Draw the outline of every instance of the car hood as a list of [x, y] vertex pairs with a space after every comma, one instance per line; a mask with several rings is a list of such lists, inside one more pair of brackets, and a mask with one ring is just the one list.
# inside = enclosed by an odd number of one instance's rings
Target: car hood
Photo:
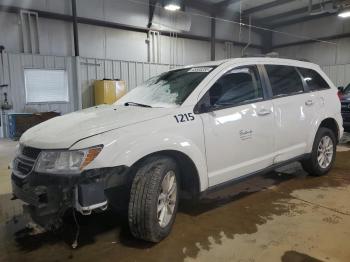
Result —
[[86, 109], [51, 119], [33, 127], [26, 131], [21, 137], [20, 142], [27, 146], [43, 149], [64, 149], [70, 147], [79, 140], [102, 133], [137, 123], [157, 118], [168, 115], [174, 111], [174, 108], [147, 108], [132, 106], [127, 106], [104, 105]]

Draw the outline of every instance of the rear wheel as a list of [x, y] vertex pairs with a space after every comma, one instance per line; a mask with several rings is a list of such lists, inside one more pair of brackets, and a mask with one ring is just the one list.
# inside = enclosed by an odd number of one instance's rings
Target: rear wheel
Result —
[[167, 157], [151, 157], [142, 165], [137, 172], [132, 185], [128, 213], [128, 217], [129, 225], [132, 235], [137, 238], [153, 242], [158, 242], [169, 235], [176, 215], [178, 204], [178, 169], [174, 160]]
[[309, 158], [303, 161], [302, 160], [302, 165], [305, 171], [307, 171], [311, 175], [316, 176], [320, 176], [328, 173], [333, 166], [336, 154], [336, 139], [335, 135], [331, 129], [325, 128], [320, 128], [317, 133], [314, 141], [313, 148], [312, 152]]

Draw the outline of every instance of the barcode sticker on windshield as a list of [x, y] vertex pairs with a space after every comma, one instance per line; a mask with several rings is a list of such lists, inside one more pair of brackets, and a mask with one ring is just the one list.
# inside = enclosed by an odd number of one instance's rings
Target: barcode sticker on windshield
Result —
[[195, 72], [206, 73], [210, 72], [213, 68], [211, 67], [195, 67], [197, 68], [192, 68], [187, 72]]

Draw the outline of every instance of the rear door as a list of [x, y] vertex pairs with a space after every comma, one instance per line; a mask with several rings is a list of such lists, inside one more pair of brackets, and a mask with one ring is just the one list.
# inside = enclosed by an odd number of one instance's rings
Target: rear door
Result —
[[207, 109], [199, 115], [203, 120], [209, 182], [209, 186], [216, 185], [251, 173], [271, 165], [273, 157], [273, 135], [271, 128], [274, 124], [273, 110], [271, 100], [265, 100], [263, 86], [257, 66], [252, 65], [233, 68], [216, 81], [216, 82], [203, 97], [199, 103], [200, 107]]
[[276, 155], [273, 162], [276, 163], [291, 159], [306, 153], [309, 134], [313, 124], [315, 112], [315, 94], [306, 92], [304, 83], [300, 74], [295, 67], [283, 65], [265, 65], [268, 80], [271, 90], [275, 121], [274, 125], [275, 139], [275, 153]]

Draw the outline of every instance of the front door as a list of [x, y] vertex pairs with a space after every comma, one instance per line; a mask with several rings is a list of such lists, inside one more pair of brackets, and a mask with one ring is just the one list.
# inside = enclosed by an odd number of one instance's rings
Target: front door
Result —
[[209, 186], [213, 186], [227, 181], [247, 175], [271, 165], [273, 159], [274, 137], [271, 129], [274, 123], [273, 107], [271, 101], [265, 101], [263, 89], [258, 70], [256, 66], [244, 66], [231, 70], [221, 77], [209, 90], [204, 96], [200, 103], [206, 104], [207, 112], [201, 114], [204, 127], [205, 141], [208, 171], [209, 181]]

